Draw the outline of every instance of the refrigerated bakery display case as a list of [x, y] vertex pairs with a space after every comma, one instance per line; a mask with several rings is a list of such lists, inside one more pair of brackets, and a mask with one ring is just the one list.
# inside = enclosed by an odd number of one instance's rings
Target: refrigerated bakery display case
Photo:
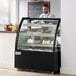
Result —
[[16, 39], [15, 50], [15, 68], [22, 69], [36, 70], [47, 71], [55, 73], [60, 73], [61, 61], [61, 35], [60, 30], [61, 32], [60, 25], [60, 18], [22, 18], [21, 23], [20, 21], [19, 27], [17, 33]]

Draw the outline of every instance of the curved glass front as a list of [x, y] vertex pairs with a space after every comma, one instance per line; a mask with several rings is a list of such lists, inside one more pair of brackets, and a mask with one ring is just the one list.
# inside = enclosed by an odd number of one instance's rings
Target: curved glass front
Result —
[[59, 19], [23, 19], [23, 21], [21, 25], [21, 27], [19, 33], [18, 41], [17, 45], [17, 49], [25, 51], [36, 51], [49, 52], [53, 52], [54, 41], [55, 39], [55, 34], [57, 34], [56, 45], [55, 43], [55, 48], [60, 47], [61, 42], [60, 37], [61, 36], [60, 33], [60, 29], [59, 27], [56, 33], [56, 30], [59, 23]]

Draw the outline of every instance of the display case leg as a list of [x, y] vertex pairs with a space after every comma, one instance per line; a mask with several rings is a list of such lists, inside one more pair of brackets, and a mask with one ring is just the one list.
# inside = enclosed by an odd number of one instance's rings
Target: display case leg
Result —
[[60, 67], [56, 72], [52, 73], [55, 74], [60, 74]]

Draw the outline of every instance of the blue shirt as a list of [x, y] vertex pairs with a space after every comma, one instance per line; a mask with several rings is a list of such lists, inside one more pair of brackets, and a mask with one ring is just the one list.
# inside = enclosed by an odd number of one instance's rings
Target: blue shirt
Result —
[[55, 15], [49, 12], [47, 13], [43, 13], [38, 17], [41, 18], [55, 18]]

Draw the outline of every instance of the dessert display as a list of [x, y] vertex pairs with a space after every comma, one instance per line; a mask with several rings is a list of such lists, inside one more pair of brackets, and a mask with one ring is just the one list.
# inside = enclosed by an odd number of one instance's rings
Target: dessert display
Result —
[[34, 38], [30, 36], [27, 41], [27, 43], [34, 43]]
[[39, 37], [35, 37], [35, 39], [34, 43], [37, 44], [38, 44], [42, 43], [42, 39]]
[[59, 29], [60, 31], [59, 25], [60, 19], [42, 18], [26, 18], [24, 17], [21, 21], [20, 26], [19, 24], [19, 28], [17, 32], [16, 42], [15, 51], [15, 67], [18, 68], [34, 70], [34, 69], [36, 70], [49, 71], [51, 74], [51, 72], [57, 74], [58, 71], [60, 74], [61, 59], [60, 61], [61, 57], [61, 48], [60, 33]]
[[47, 37], [43, 38], [42, 44], [46, 44], [47, 45], [51, 44], [51, 40]]
[[43, 39], [42, 44], [50, 44], [51, 43], [50, 40], [44, 40]]

